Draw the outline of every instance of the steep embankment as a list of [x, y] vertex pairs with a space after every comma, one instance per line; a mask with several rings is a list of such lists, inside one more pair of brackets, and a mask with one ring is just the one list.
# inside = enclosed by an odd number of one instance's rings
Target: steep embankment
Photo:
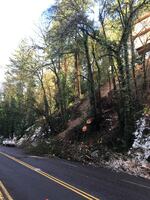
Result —
[[[89, 99], [83, 99], [85, 100], [81, 101], [80, 106], [79, 104], [78, 110], [81, 114], [81, 116], [73, 120], [69, 120], [67, 124], [67, 129], [60, 133], [59, 133], [57, 137], [60, 139], [64, 139], [71, 131], [72, 130], [76, 127], [80, 125], [83, 121], [85, 119], [88, 117], [88, 112], [90, 108], [90, 106]], [[101, 89], [101, 96], [102, 98], [107, 96], [111, 89], [112, 85], [112, 83], [110, 87], [110, 85], [108, 81], [107, 83], [102, 86]]]

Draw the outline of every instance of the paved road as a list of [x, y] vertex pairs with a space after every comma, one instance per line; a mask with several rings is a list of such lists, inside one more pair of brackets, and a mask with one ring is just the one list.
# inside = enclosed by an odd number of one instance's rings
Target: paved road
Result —
[[20, 149], [8, 147], [4, 147], [0, 146], [0, 179], [3, 183], [7, 189], [14, 200], [79, 200], [83, 199], [96, 200], [100, 199], [101, 200], [150, 200], [150, 181], [142, 178], [139, 178], [122, 173], [116, 173], [104, 168], [85, 167], [78, 163], [68, 161], [60, 159], [51, 159], [27, 155], [23, 153]]

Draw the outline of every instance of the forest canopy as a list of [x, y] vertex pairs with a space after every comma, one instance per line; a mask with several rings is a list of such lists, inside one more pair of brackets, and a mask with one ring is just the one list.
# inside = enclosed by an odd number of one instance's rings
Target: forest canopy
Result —
[[[89, 99], [89, 105], [88, 116], [94, 118], [97, 124], [96, 128], [99, 129], [99, 125], [103, 118], [103, 103], [102, 88], [105, 84], [109, 83], [109, 90], [106, 95], [110, 97], [114, 112], [117, 112], [118, 122], [118, 126], [120, 137], [124, 140], [126, 147], [130, 147], [132, 140], [132, 135], [136, 118], [136, 112], [141, 104], [144, 97], [143, 95], [148, 87], [147, 52], [139, 55], [135, 48], [133, 33], [136, 20], [142, 15], [150, 12], [149, 0], [65, 0], [56, 0], [54, 5], [43, 12], [38, 30], [38, 37], [32, 40], [24, 39], [11, 57], [7, 68], [6, 79], [0, 101], [0, 133], [5, 137], [22, 136], [27, 128], [41, 120], [46, 126], [49, 135], [55, 135], [65, 128], [67, 123], [70, 118], [70, 108], [75, 105], [77, 101], [81, 101], [86, 98]], [[137, 66], [141, 67], [141, 74], [140, 81], [138, 78]]]

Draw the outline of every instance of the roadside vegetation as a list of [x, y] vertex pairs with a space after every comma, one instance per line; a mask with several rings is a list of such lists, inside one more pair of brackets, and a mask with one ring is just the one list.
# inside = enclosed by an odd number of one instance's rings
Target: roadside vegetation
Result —
[[[0, 133], [4, 138], [16, 136], [18, 140], [26, 137], [26, 141], [23, 145], [27, 151], [33, 152], [39, 154], [49, 154], [76, 160], [84, 160], [90, 162], [92, 157], [98, 160], [99, 155], [103, 155], [103, 160], [109, 160], [111, 156], [110, 151], [121, 152], [127, 152], [134, 142], [134, 137], [133, 133], [136, 128], [136, 121], [143, 115], [148, 117], [150, 114], [150, 64], [146, 53], [139, 55], [136, 51], [134, 45], [134, 26], [139, 17], [150, 12], [149, 0], [130, 0], [126, 1], [114, 0], [101, 0], [97, 1], [89, 0], [64, 0], [58, 1], [43, 13], [40, 24], [38, 28], [38, 37], [32, 40], [24, 39], [11, 57], [6, 76], [6, 80], [3, 86], [3, 91], [0, 97]], [[31, 142], [35, 141], [38, 138], [37, 142], [30, 146]]]

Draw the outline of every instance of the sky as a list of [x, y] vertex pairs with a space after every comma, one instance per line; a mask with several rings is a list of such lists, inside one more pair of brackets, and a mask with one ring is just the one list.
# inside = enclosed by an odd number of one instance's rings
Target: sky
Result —
[[36, 24], [38, 24], [38, 22], [43, 11], [51, 5], [54, 1], [55, 0], [0, 0], [0, 83], [4, 81], [4, 73], [6, 64], [8, 64], [9, 58], [14, 51], [17, 47], [22, 38], [31, 37], [35, 34]]

